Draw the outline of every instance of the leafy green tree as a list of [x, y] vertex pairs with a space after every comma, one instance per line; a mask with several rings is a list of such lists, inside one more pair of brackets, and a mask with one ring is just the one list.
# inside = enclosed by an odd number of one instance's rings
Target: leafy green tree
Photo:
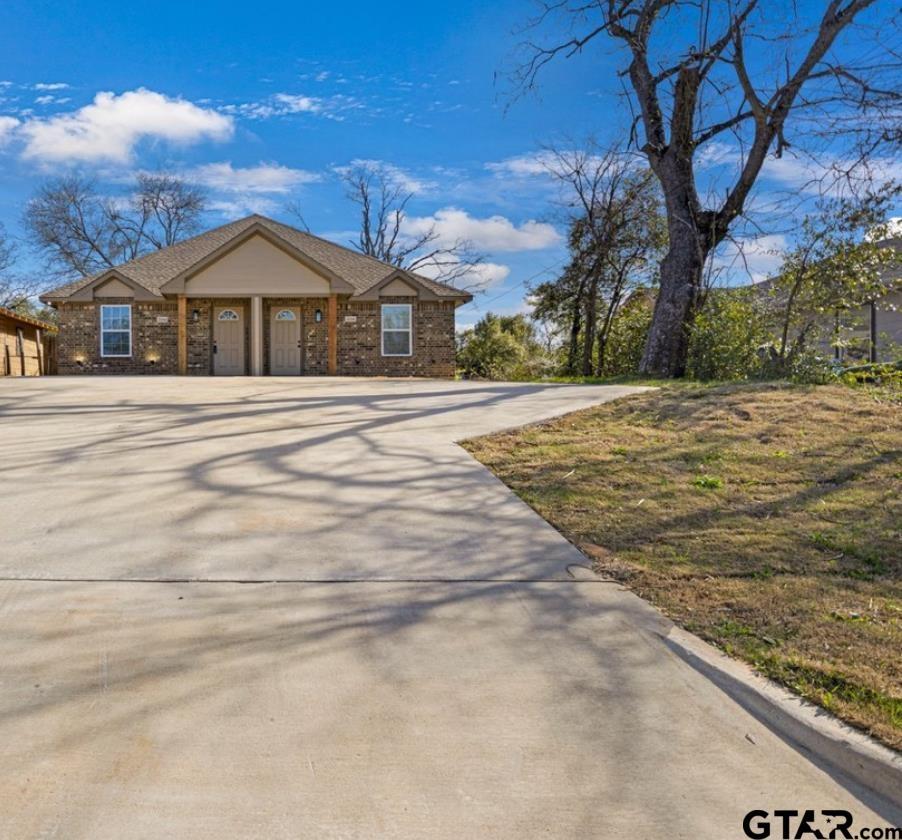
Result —
[[598, 374], [602, 376], [627, 376], [639, 374], [643, 350], [651, 323], [654, 304], [653, 295], [647, 290], [639, 290], [630, 295], [617, 310], [610, 327], [608, 341], [608, 351], [605, 356], [603, 367]]
[[860, 198], [821, 200], [816, 211], [804, 218], [796, 246], [786, 254], [776, 278], [768, 284], [772, 308], [779, 313], [778, 341], [773, 360], [778, 373], [787, 374], [810, 349], [825, 323], [835, 323], [834, 332], [838, 331], [837, 314], [860, 306], [884, 295], [888, 290], [884, 278], [888, 268], [899, 261], [898, 252], [881, 244], [889, 235], [889, 215], [902, 189], [898, 184], [889, 184]]
[[703, 380], [738, 380], [760, 375], [762, 371], [762, 355], [773, 339], [768, 323], [766, 307], [752, 289], [714, 289], [708, 293], [704, 306], [695, 318], [689, 347], [688, 372], [692, 378]]
[[537, 338], [535, 327], [524, 314], [506, 316], [487, 313], [474, 327], [459, 334], [457, 341], [457, 364], [464, 376], [491, 379], [519, 379], [532, 378], [542, 374], [547, 366], [546, 354], [542, 345]]

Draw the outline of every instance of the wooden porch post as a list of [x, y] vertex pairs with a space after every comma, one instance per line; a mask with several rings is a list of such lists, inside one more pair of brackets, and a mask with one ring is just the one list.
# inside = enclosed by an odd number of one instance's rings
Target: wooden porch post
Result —
[[327, 369], [329, 375], [337, 375], [337, 361], [338, 357], [337, 350], [337, 319], [338, 303], [336, 294], [330, 294], [328, 301], [327, 318], [328, 338], [327, 336], [328, 350], [328, 362]]
[[36, 350], [38, 366], [38, 375], [43, 376], [45, 373], [45, 365], [43, 347], [43, 336], [40, 328], [36, 328], [35, 334], [36, 336]]
[[185, 294], [180, 294], [178, 297], [178, 375], [187, 375], [187, 303]]

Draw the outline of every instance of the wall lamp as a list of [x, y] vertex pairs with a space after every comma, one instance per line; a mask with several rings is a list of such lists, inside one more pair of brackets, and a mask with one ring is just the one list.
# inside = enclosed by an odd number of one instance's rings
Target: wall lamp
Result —
[[323, 314], [321, 309], [316, 309], [314, 315], [314, 319], [316, 323], [322, 322]]
[[191, 317], [193, 323], [197, 323], [200, 318], [200, 309], [193, 309]]

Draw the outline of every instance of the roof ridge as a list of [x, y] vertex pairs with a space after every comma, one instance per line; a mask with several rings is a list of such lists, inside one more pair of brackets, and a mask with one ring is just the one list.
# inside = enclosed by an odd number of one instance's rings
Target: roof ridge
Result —
[[253, 214], [209, 229], [194, 235], [186, 239], [180, 240], [162, 248], [157, 248], [123, 263], [111, 267], [92, 276], [97, 277], [111, 270], [120, 270], [127, 266], [136, 264], [174, 248], [179, 248], [186, 246], [232, 225], [236, 225], [240, 222], [244, 222], [253, 218], [258, 214]]
[[397, 272], [441, 296], [468, 296], [467, 292], [427, 276], [372, 256], [278, 220], [254, 213], [201, 232], [164, 248], [154, 250], [130, 260], [44, 293], [41, 298], [67, 298], [111, 275], [117, 275], [155, 296], [160, 297], [164, 286], [174, 278], [190, 270], [231, 242], [240, 242], [257, 232], [283, 241], [323, 269], [345, 280], [358, 294], [369, 291]]
[[357, 257], [366, 259], [391, 269], [399, 269], [401, 267], [377, 258], [355, 249], [341, 244], [327, 238], [314, 234], [308, 230], [302, 230], [286, 223], [263, 216], [258, 217], [278, 225], [289, 228], [298, 233], [329, 245], [340, 249]]

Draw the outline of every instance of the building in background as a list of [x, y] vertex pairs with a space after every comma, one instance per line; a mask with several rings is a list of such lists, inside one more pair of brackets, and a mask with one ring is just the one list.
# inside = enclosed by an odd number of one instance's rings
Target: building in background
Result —
[[55, 372], [55, 361], [57, 328], [53, 325], [40, 320], [23, 315], [5, 307], [0, 307], [0, 376], [38, 376]]

